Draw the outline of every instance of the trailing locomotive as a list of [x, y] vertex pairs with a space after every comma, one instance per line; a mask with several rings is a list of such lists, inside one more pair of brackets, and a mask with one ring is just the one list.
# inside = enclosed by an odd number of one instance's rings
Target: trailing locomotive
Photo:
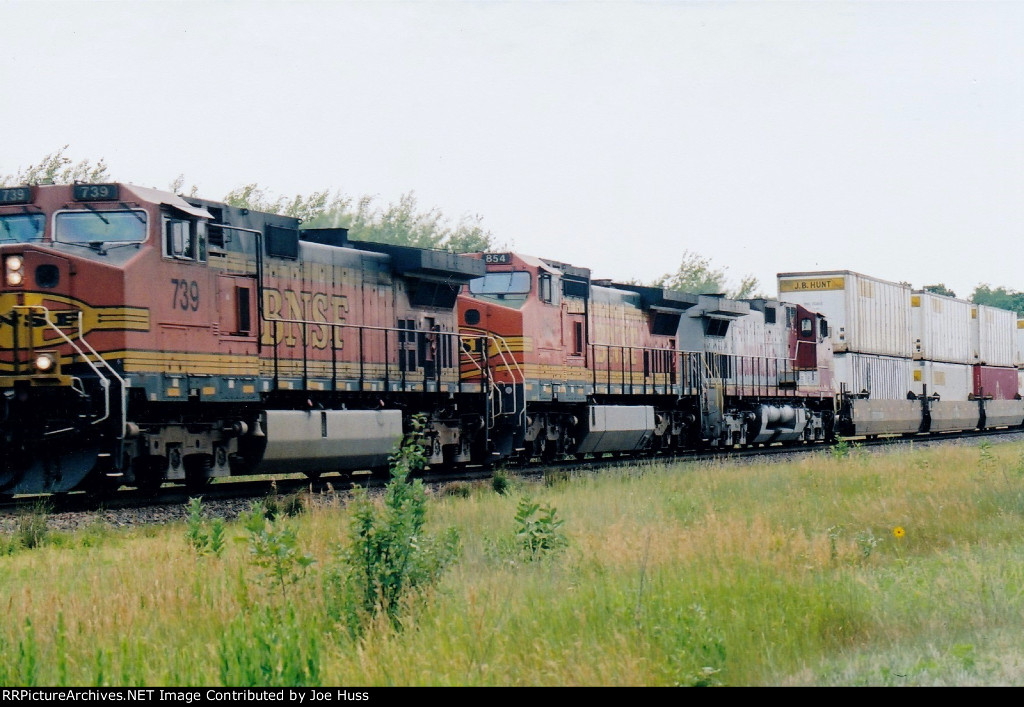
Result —
[[[345, 229], [302, 229], [298, 220], [126, 184], [29, 185], [0, 191], [0, 494], [49, 493], [175, 482], [196, 486], [229, 475], [382, 470], [416, 414], [425, 417], [430, 468], [586, 455], [675, 453], [686, 449], [831, 441], [837, 437], [1021, 425], [1024, 408], [1016, 389], [1018, 354], [1006, 365], [1003, 319], [996, 335], [967, 323], [953, 333], [986, 352], [973, 359], [936, 360], [923, 333], [912, 351], [910, 292], [894, 292], [853, 273], [780, 275], [781, 299], [738, 300], [593, 279], [586, 268], [515, 253], [457, 254], [349, 240]], [[893, 319], [872, 320], [865, 298], [872, 287], [891, 295]], [[896, 343], [893, 350], [875, 350], [851, 339], [867, 341], [878, 320]], [[937, 383], [968, 371], [978, 382], [969, 395]]]

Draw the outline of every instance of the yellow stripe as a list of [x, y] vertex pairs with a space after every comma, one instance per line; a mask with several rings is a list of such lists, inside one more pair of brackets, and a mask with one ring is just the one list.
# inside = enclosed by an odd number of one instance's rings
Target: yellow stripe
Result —
[[779, 283], [779, 292], [810, 291], [835, 290], [841, 290], [845, 289], [845, 278], [841, 277], [821, 277], [819, 278], [805, 278], [789, 280], [781, 280]]

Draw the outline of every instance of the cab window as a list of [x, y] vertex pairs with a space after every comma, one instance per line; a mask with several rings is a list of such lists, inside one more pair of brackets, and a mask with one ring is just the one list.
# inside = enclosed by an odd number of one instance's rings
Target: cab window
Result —
[[201, 261], [206, 261], [206, 253], [205, 224], [200, 224], [191, 219], [165, 218], [164, 223], [164, 256], [182, 260]]

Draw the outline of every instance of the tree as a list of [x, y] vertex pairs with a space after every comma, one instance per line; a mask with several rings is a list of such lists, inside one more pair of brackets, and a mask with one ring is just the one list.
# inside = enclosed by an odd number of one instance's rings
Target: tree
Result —
[[945, 286], [943, 282], [935, 285], [927, 285], [922, 288], [924, 291], [944, 296], [956, 298], [955, 292]]
[[321, 191], [305, 196], [271, 198], [255, 182], [231, 191], [224, 200], [231, 205], [301, 218], [306, 228], [345, 227], [349, 229], [349, 239], [357, 241], [369, 241], [460, 252], [487, 251], [496, 247], [491, 233], [481, 226], [481, 216], [464, 216], [454, 226], [436, 207], [421, 212], [414, 191], [403, 194], [398, 200], [381, 207], [374, 206], [377, 198], [365, 195], [355, 200], [337, 192]]
[[981, 284], [972, 292], [971, 301], [978, 304], [1014, 311], [1020, 314], [1024, 314], [1024, 293], [1009, 289], [1001, 286], [993, 289], [987, 284]]
[[759, 285], [757, 278], [748, 274], [742, 278], [738, 287], [729, 291], [726, 284], [726, 274], [725, 269], [711, 267], [710, 260], [694, 252], [687, 250], [683, 252], [680, 267], [673, 273], [667, 273], [651, 283], [652, 286], [689, 293], [702, 294], [726, 294], [732, 298], [737, 299], [754, 297]]
[[[375, 197], [366, 195], [356, 198], [325, 190], [303, 195], [272, 197], [256, 183], [249, 183], [228, 193], [223, 200], [233, 206], [289, 216], [300, 219], [306, 227], [348, 227], [350, 239], [446, 250], [459, 253], [500, 249], [492, 234], [482, 226], [482, 217], [478, 215], [465, 215], [453, 223], [436, 208], [420, 210], [414, 191], [403, 194], [397, 201], [378, 208]], [[76, 163], [64, 154], [69, 145], [65, 145], [40, 161], [12, 175], [0, 175], [0, 186], [37, 183], [60, 183], [113, 181], [104, 159], [94, 163], [87, 159]], [[193, 197], [199, 196], [195, 185], [185, 192], [185, 178], [182, 173], [168, 186], [171, 192]]]
[[70, 145], [65, 145], [55, 152], [43, 157], [38, 164], [30, 165], [12, 175], [0, 175], [0, 186], [27, 184], [69, 184], [76, 181], [93, 182], [111, 181], [107, 166], [103, 158], [94, 164], [87, 158], [76, 163], [64, 154]]

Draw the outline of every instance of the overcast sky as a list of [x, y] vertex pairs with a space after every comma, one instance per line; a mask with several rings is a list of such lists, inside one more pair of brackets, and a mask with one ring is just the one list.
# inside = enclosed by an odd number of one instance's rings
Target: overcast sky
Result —
[[125, 181], [166, 189], [179, 174], [204, 197], [218, 199], [232, 189], [255, 181], [274, 197], [330, 189], [350, 195], [377, 195], [381, 205], [414, 191], [423, 210], [434, 206], [452, 219], [478, 213], [497, 241], [519, 251], [591, 268], [595, 277], [647, 281], [675, 269], [686, 249], [706, 256], [736, 284], [747, 273], [760, 279], [762, 292], [774, 294], [778, 272], [845, 269], [920, 286], [942, 282], [966, 298], [980, 282], [1024, 291], [1024, 3], [1014, 1], [800, 2], [352, 2], [330, 1], [201, 2], [0, 0], [0, 174], [12, 174], [67, 144], [72, 159], [106, 160], [112, 175]]

